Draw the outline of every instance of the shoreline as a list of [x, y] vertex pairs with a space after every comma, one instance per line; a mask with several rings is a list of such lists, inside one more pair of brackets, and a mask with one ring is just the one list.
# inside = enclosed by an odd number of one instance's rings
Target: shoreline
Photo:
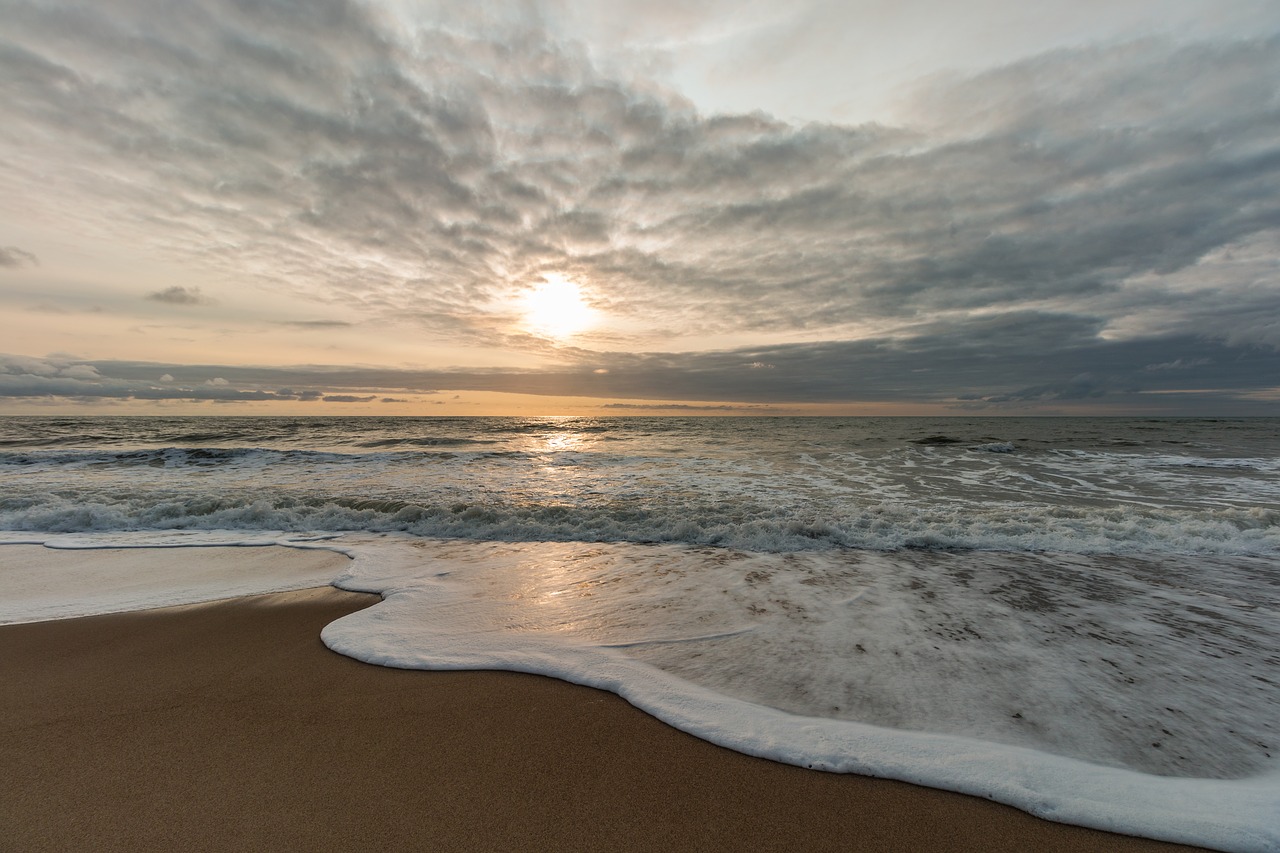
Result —
[[543, 677], [509, 672], [440, 672], [392, 669], [361, 663], [329, 651], [318, 638], [325, 624], [377, 601], [379, 597], [322, 587], [135, 612], [0, 626], [0, 676], [7, 685], [0, 708], [0, 764], [10, 783], [0, 793], [0, 835], [18, 850], [255, 849], [362, 850], [585, 849], [1071, 851], [1100, 850], [1167, 851], [1198, 849], [1048, 822], [986, 800], [894, 781], [818, 772], [735, 753], [680, 732], [608, 693]]

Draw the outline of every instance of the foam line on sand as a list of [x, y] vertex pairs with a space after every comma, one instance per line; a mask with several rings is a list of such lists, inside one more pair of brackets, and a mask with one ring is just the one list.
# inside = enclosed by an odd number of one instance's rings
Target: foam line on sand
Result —
[[143, 609], [318, 586], [329, 583], [350, 561], [344, 554], [315, 547], [279, 546], [269, 537], [238, 547], [206, 545], [199, 537], [170, 535], [164, 542], [195, 542], [145, 547], [111, 547], [80, 544], [80, 538], [51, 535], [29, 543], [0, 543], [0, 624], [30, 622]]

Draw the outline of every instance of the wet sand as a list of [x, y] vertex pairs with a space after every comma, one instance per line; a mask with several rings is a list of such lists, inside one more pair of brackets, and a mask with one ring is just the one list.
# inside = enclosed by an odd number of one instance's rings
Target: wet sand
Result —
[[267, 850], [518, 850], [1165, 851], [1193, 849], [1047, 822], [985, 800], [884, 780], [816, 772], [741, 755], [674, 730], [609, 693], [524, 674], [401, 671], [363, 664], [328, 651], [318, 639], [323, 625], [377, 598], [321, 588], [130, 613], [0, 627], [0, 779], [0, 847], [6, 851]]

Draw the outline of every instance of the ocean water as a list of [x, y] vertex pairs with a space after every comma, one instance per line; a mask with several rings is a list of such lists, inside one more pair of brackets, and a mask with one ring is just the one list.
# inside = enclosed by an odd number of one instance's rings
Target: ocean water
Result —
[[735, 749], [821, 769], [872, 773], [988, 796], [1054, 819], [1233, 850], [1280, 850], [1280, 420], [1061, 419], [489, 418], [470, 419], [0, 418], [0, 541], [38, 541], [61, 547], [275, 542], [340, 550], [355, 558], [337, 584], [384, 594], [384, 603], [329, 625], [323, 639], [334, 649], [377, 664], [428, 668], [505, 668], [540, 672], [613, 690], [672, 724]]

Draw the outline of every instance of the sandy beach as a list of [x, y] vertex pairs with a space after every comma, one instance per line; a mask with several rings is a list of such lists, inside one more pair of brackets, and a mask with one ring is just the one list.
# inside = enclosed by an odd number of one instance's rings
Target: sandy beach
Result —
[[809, 771], [735, 753], [678, 732], [608, 693], [524, 674], [402, 671], [362, 664], [328, 651], [318, 639], [322, 626], [377, 599], [324, 587], [143, 611], [0, 627], [0, 676], [4, 684], [0, 717], [0, 833], [5, 851], [119, 850], [899, 850], [1048, 851], [1192, 849], [1047, 822], [992, 802], [897, 782]]

